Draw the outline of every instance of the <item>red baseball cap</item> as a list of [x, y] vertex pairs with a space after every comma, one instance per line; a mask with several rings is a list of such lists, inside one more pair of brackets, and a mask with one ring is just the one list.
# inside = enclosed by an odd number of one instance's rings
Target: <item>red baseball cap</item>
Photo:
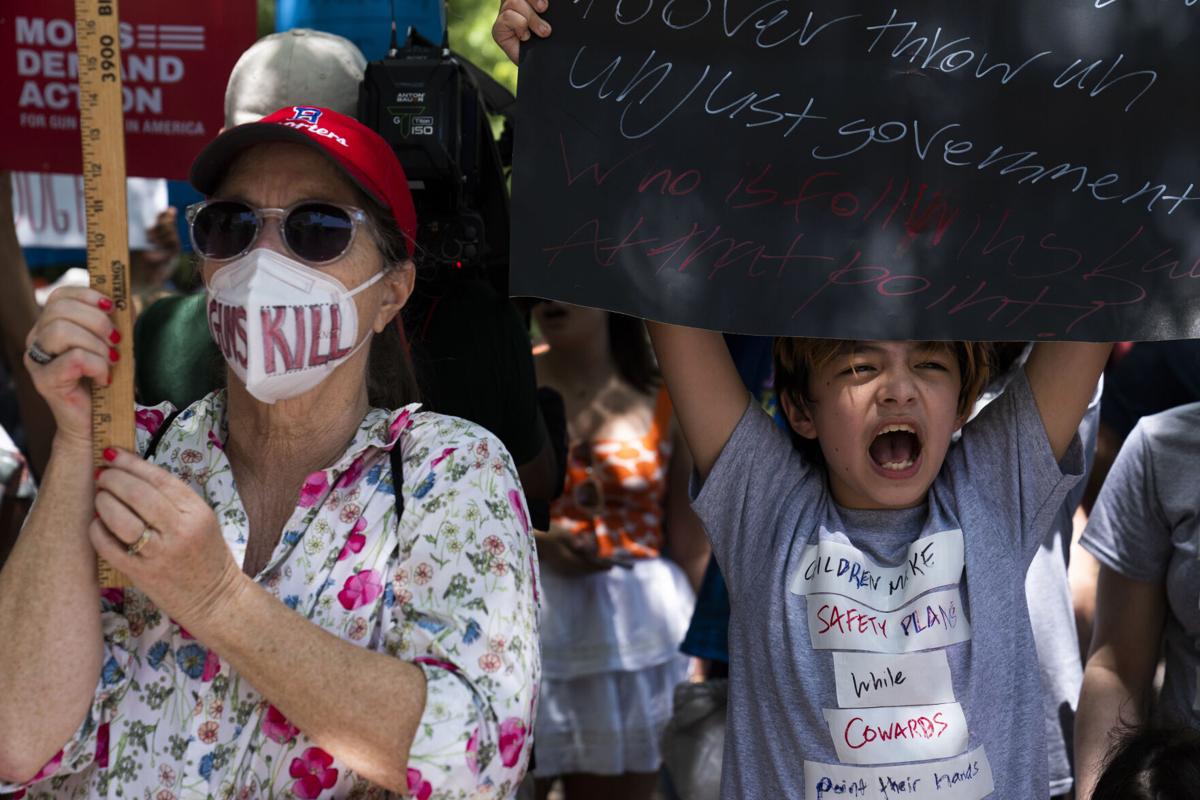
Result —
[[223, 132], [200, 152], [192, 163], [189, 180], [197, 190], [208, 196], [213, 194], [235, 159], [248, 148], [265, 142], [294, 142], [314, 148], [325, 157], [354, 184], [379, 204], [390, 211], [407, 240], [409, 257], [413, 255], [416, 232], [416, 214], [406, 175], [390, 146], [382, 137], [353, 118], [329, 109], [310, 106], [287, 106], [257, 121], [236, 126]]

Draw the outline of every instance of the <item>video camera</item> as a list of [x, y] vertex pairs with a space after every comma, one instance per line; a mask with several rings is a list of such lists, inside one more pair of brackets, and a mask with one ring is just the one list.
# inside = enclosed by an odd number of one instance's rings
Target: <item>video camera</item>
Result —
[[515, 100], [509, 92], [468, 61], [450, 50], [446, 42], [437, 47], [410, 28], [404, 47], [397, 47], [394, 22], [391, 48], [386, 58], [368, 63], [359, 91], [357, 117], [391, 144], [408, 177], [418, 217], [418, 256], [423, 280], [437, 285], [458, 273], [484, 277], [507, 297], [509, 218], [507, 183], [502, 161], [487, 113], [508, 114]]

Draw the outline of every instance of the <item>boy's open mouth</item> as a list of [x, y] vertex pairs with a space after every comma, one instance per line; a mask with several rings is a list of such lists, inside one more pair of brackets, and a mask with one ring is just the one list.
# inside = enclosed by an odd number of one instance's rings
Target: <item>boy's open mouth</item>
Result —
[[885, 426], [879, 431], [869, 447], [870, 456], [878, 466], [885, 470], [893, 472], [901, 472], [910, 468], [915, 464], [921, 453], [921, 442], [914, 426], [907, 423], [898, 423]]

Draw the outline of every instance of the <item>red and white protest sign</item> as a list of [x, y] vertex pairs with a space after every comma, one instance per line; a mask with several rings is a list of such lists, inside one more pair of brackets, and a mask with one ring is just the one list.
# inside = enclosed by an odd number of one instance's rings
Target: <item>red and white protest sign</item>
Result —
[[[184, 179], [195, 153], [215, 136], [223, 123], [223, 96], [228, 74], [241, 53], [254, 42], [256, 33], [256, 4], [242, 0], [211, 0], [189, 3], [164, 3], [157, 0], [122, 0], [119, 7], [127, 170], [130, 175]], [[0, 69], [0, 108], [9, 122], [0, 129], [0, 168], [43, 172], [80, 173], [78, 64], [72, 0], [6, 0], [0, 19], [0, 49], [12, 54]]]

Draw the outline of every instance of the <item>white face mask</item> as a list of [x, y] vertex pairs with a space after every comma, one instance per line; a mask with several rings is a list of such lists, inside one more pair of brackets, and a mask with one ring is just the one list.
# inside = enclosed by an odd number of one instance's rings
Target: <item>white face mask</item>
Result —
[[354, 296], [381, 280], [382, 272], [350, 291], [334, 277], [266, 248], [258, 248], [217, 271], [207, 285], [207, 317], [211, 334], [228, 363], [253, 397], [267, 404], [301, 395], [323, 381], [336, 367], [356, 353], [371, 337], [356, 343], [358, 320]]

